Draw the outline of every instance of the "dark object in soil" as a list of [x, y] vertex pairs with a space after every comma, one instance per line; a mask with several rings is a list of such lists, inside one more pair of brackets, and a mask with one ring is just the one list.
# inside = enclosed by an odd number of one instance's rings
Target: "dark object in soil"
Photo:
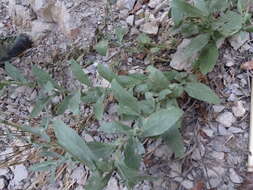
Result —
[[9, 37], [2, 39], [0, 39], [0, 67], [4, 67], [4, 62], [9, 60], [15, 57], [20, 56], [23, 52], [32, 47], [32, 40], [25, 34], [20, 34], [19, 36], [13, 37]]

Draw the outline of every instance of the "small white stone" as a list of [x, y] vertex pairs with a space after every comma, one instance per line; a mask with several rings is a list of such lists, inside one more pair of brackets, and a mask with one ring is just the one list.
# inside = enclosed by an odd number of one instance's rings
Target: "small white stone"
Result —
[[230, 168], [229, 171], [230, 172], [229, 176], [232, 182], [235, 183], [242, 183], [243, 181], [242, 177], [241, 177], [237, 174], [233, 168]]
[[192, 189], [194, 185], [192, 181], [188, 180], [185, 180], [181, 182], [181, 185], [187, 189]]
[[117, 180], [113, 177], [111, 177], [105, 190], [120, 190]]
[[246, 110], [244, 106], [242, 101], [238, 101], [237, 103], [236, 101], [236, 105], [232, 107], [233, 114], [237, 117], [243, 117], [245, 115], [246, 111]]
[[4, 168], [0, 168], [0, 176], [8, 174], [9, 170], [10, 169]]
[[219, 105], [214, 105], [213, 108], [214, 112], [219, 113], [225, 109], [225, 106]]
[[226, 112], [220, 114], [216, 119], [216, 121], [222, 124], [227, 127], [231, 127], [232, 125], [236, 120], [236, 119], [231, 112], [226, 111]]
[[4, 28], [4, 24], [2, 23], [0, 23], [0, 29]]
[[86, 172], [83, 167], [80, 166], [80, 167], [75, 168], [72, 173], [71, 176], [72, 179], [76, 181], [79, 185], [83, 185], [85, 184], [85, 180]]
[[0, 178], [0, 189], [4, 190], [3, 189], [5, 188], [5, 182], [4, 178]]
[[129, 25], [133, 26], [134, 22], [134, 15], [131, 15], [126, 18], [126, 21]]
[[28, 172], [25, 166], [23, 165], [16, 165], [13, 170], [14, 177], [13, 182], [14, 184], [18, 185], [22, 180], [27, 178], [28, 176]]
[[202, 129], [203, 132], [209, 137], [213, 137], [214, 135], [214, 131], [210, 129]]
[[139, 26], [145, 22], [145, 19], [143, 18], [140, 19], [135, 21], [135, 25], [138, 26]]
[[152, 8], [153, 9], [154, 8], [161, 3], [162, 0], [150, 0], [149, 4], [148, 2], [148, 7]]
[[176, 53], [175, 52], [172, 56], [172, 59], [170, 63], [170, 66], [175, 69], [178, 70], [190, 70], [192, 61], [197, 57], [197, 55], [196, 53], [190, 57], [185, 57], [185, 49], [189, 44], [192, 41], [189, 39], [183, 39], [183, 40], [178, 46]]
[[118, 9], [122, 9], [127, 8], [128, 10], [132, 10], [135, 4], [136, 0], [118, 0], [116, 5]]
[[229, 127], [228, 130], [229, 131], [232, 133], [243, 133], [244, 132], [241, 128], [235, 127]]
[[211, 153], [213, 158], [221, 160], [223, 160], [225, 156], [224, 152], [218, 152], [214, 151]]
[[250, 38], [250, 37], [248, 32], [244, 32], [242, 31], [234, 35], [230, 38], [229, 37], [229, 41], [232, 47], [236, 50], [237, 50], [244, 44], [251, 39]]
[[159, 30], [158, 24], [155, 22], [146, 22], [148, 23], [143, 23], [145, 24], [141, 25], [140, 30], [145, 33], [148, 34], [157, 34], [158, 32], [158, 28]]
[[229, 67], [233, 66], [235, 63], [232, 61], [228, 61], [227, 63], [226, 61], [226, 66]]

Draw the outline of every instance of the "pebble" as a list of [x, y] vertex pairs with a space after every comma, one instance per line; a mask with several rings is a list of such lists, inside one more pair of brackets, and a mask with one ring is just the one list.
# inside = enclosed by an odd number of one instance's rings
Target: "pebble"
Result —
[[12, 171], [14, 175], [14, 177], [12, 181], [14, 184], [18, 185], [22, 180], [27, 178], [28, 176], [28, 172], [25, 166], [21, 164], [22, 165], [18, 165], [14, 166], [14, 169]]
[[232, 61], [228, 61], [227, 63], [226, 61], [226, 66], [229, 67], [233, 66], [234, 65], [236, 64]]
[[232, 182], [235, 183], [242, 183], [243, 181], [242, 177], [239, 176], [233, 168], [230, 168], [229, 171], [230, 172], [229, 176]]
[[142, 18], [140, 19], [139, 19], [135, 21], [135, 25], [138, 26], [142, 25], [145, 21], [145, 20], [146, 19]]
[[229, 127], [228, 130], [229, 131], [232, 133], [243, 133], [244, 132], [241, 128], [233, 127]]
[[159, 30], [158, 24], [155, 22], [147, 22], [140, 26], [140, 31], [141, 31], [147, 34], [152, 34], [154, 35], [158, 33], [158, 28]]
[[6, 186], [6, 182], [4, 178], [0, 178], [0, 189], [4, 190], [4, 189]]
[[219, 135], [226, 136], [226, 135], [230, 135], [232, 133], [228, 131], [223, 125], [219, 125], [218, 128]]
[[76, 181], [76, 183], [80, 185], [84, 185], [86, 180], [85, 179], [86, 173], [83, 167], [80, 166], [80, 167], [75, 168], [72, 173], [71, 176], [72, 179]]
[[188, 180], [185, 180], [181, 182], [181, 184], [184, 188], [188, 189], [192, 189], [194, 185], [192, 181]]
[[127, 8], [128, 10], [132, 10], [135, 4], [136, 0], [118, 0], [116, 5], [118, 9], [122, 9]]
[[134, 15], [131, 15], [126, 18], [126, 22], [131, 26], [133, 26], [134, 22]]
[[250, 38], [250, 37], [248, 32], [244, 32], [242, 31], [234, 35], [230, 38], [229, 37], [229, 41], [232, 47], [236, 50], [237, 50], [244, 44], [251, 39]]
[[211, 154], [213, 158], [220, 159], [218, 160], [223, 160], [225, 156], [224, 152], [219, 152], [213, 151]]
[[210, 129], [202, 129], [203, 132], [209, 137], [213, 137], [214, 135], [214, 131]]
[[232, 125], [236, 120], [236, 119], [231, 112], [226, 111], [226, 112], [221, 113], [216, 119], [216, 121], [220, 123], [221, 124], [222, 124], [227, 127], [231, 127]]
[[225, 108], [225, 106], [221, 105], [214, 105], [213, 108], [214, 112], [218, 113], [222, 112]]
[[109, 181], [107, 186], [105, 190], [120, 190], [120, 188], [119, 188], [117, 180], [113, 177], [109, 180]]
[[148, 7], [152, 9], [153, 9], [160, 4], [162, 0], [150, 0], [149, 4], [148, 2]]
[[246, 111], [246, 110], [243, 104], [243, 101], [240, 101], [236, 102], [235, 106], [232, 107], [233, 114], [237, 117], [243, 117], [245, 115]]

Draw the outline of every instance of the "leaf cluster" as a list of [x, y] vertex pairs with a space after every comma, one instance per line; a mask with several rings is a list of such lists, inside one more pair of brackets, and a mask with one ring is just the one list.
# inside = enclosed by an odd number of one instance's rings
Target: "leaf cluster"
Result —
[[[70, 60], [70, 69], [75, 77], [79, 82], [87, 87], [85, 91], [78, 89], [75, 91], [69, 91], [62, 87], [45, 71], [35, 66], [33, 67], [32, 71], [35, 77], [34, 85], [40, 87], [40, 94], [31, 113], [30, 117], [37, 117], [43, 113], [49, 113], [52, 102], [52, 99], [57, 96], [65, 97], [56, 105], [55, 115], [50, 116], [46, 114], [39, 127], [22, 126], [22, 130], [31, 133], [40, 138], [42, 143], [32, 142], [43, 150], [42, 154], [50, 158], [46, 161], [32, 166], [30, 170], [37, 171], [51, 170], [53, 176], [56, 169], [60, 164], [76, 161], [83, 163], [93, 172], [87, 183], [85, 189], [100, 190], [106, 186], [110, 178], [115, 172], [119, 174], [127, 187], [131, 189], [140, 181], [146, 179], [150, 179], [150, 177], [141, 175], [139, 171], [142, 158], [145, 152], [143, 143], [146, 138], [162, 138], [172, 149], [175, 153], [175, 157], [180, 157], [184, 152], [184, 146], [180, 132], [181, 122], [183, 112], [176, 101], [185, 93], [194, 98], [203, 101], [217, 105], [220, 101], [216, 94], [212, 92], [210, 88], [203, 84], [198, 82], [194, 76], [188, 73], [173, 71], [165, 71], [163, 72], [152, 66], [148, 67], [146, 73], [142, 74], [137, 74], [119, 75], [111, 71], [111, 69], [103, 65], [99, 64], [97, 68], [99, 75], [112, 85], [107, 88], [94, 86], [79, 64], [75, 60]], [[109, 143], [97, 142], [86, 142], [77, 132], [55, 117], [64, 114], [67, 110], [76, 115], [80, 115], [80, 106], [84, 105], [93, 107], [93, 113], [99, 124], [99, 133], [118, 135], [116, 139]], [[106, 122], [103, 119], [104, 111], [108, 97], [113, 97], [113, 102], [109, 102], [116, 104], [118, 117], [116, 121]], [[6, 63], [6, 71], [13, 80], [23, 85], [27, 84], [27, 80], [16, 67]], [[64, 155], [60, 155], [55, 151], [55, 147], [60, 147], [64, 149], [66, 153]], [[54, 136], [49, 134], [50, 129], [54, 131]]]
[[187, 59], [195, 53], [199, 53], [198, 59], [194, 63], [194, 67], [199, 70], [204, 74], [210, 72], [213, 68], [218, 58], [218, 47], [219, 42], [239, 32], [246, 31], [252, 31], [252, 26], [249, 19], [253, 16], [248, 12], [250, 1], [246, 0], [194, 0], [192, 4], [189, 3], [184, 0], [172, 0], [171, 5], [171, 16], [175, 24], [174, 29], [174, 33], [179, 33], [185, 38], [190, 38], [190, 44], [184, 48], [185, 59]]

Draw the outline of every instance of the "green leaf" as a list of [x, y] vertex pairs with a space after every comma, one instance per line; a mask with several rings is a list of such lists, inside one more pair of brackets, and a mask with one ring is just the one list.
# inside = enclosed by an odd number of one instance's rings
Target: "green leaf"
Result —
[[117, 147], [115, 145], [106, 143], [96, 142], [88, 142], [87, 144], [90, 149], [91, 149], [98, 159], [104, 159], [110, 157], [112, 153]]
[[201, 52], [199, 57], [198, 62], [200, 70], [203, 74], [207, 74], [208, 72], [212, 71], [217, 61], [219, 55], [218, 50], [218, 49], [215, 42], [210, 42]]
[[45, 128], [39, 127], [34, 127], [22, 126], [21, 128], [22, 130], [38, 136], [45, 140], [46, 142], [50, 142], [50, 139], [45, 130]]
[[47, 82], [43, 87], [45, 93], [49, 93], [53, 91], [52, 90], [54, 89], [54, 86], [51, 81], [47, 81]]
[[212, 29], [219, 31], [223, 36], [228, 37], [236, 33], [242, 28], [243, 20], [242, 16], [235, 12], [231, 11], [227, 11], [224, 15], [219, 18], [214, 22], [213, 23], [212, 27], [214, 28]]
[[130, 75], [124, 76], [126, 75], [121, 75], [116, 77], [117, 81], [117, 82], [125, 88], [130, 88], [134, 87], [139, 84], [143, 81], [143, 78], [135, 75]]
[[82, 95], [81, 100], [83, 103], [88, 104], [96, 103], [99, 98], [103, 95], [103, 88], [97, 87], [93, 87], [95, 88], [88, 88], [90, 89], [86, 92], [84, 93], [86, 94]]
[[183, 13], [179, 8], [178, 10], [176, 3], [174, 3], [178, 0], [172, 0], [171, 9], [171, 16], [173, 21], [175, 25], [175, 26], [179, 26], [183, 19], [184, 14]]
[[183, 114], [183, 112], [178, 108], [172, 106], [168, 108], [160, 110], [152, 114], [147, 118], [144, 121], [142, 129], [143, 129], [143, 136], [146, 137], [155, 136], [163, 134], [164, 132], [168, 130], [180, 119]]
[[172, 8], [177, 9], [177, 10], [182, 12], [183, 13], [188, 17], [197, 17], [201, 18], [206, 16], [209, 14], [206, 12], [204, 12], [188, 3], [183, 0], [174, 0], [172, 4]]
[[108, 44], [109, 44], [108, 40], [103, 40], [99, 42], [98, 42], [95, 47], [95, 49], [100, 55], [105, 56], [106, 56], [108, 48]]
[[248, 32], [253, 32], [253, 25], [249, 25], [249, 26], [244, 27], [244, 30]]
[[140, 166], [141, 157], [138, 153], [137, 155], [137, 148], [135, 143], [134, 142], [133, 138], [129, 138], [129, 139], [124, 151], [124, 161], [127, 167], [132, 168], [138, 170]]
[[78, 115], [80, 113], [79, 108], [79, 106], [81, 102], [81, 93], [79, 89], [77, 92], [75, 92], [69, 100], [68, 105], [68, 109], [72, 112], [73, 112], [74, 115]]
[[131, 189], [138, 183], [145, 179], [145, 177], [144, 176], [140, 176], [139, 171], [135, 169], [131, 168], [130, 168], [122, 161], [118, 161], [120, 162], [116, 162], [115, 164], [119, 173], [119, 174], [129, 189]]
[[151, 39], [148, 35], [144, 34], [140, 34], [137, 38], [137, 40], [140, 44], [145, 45], [146, 44], [150, 44], [151, 43]]
[[38, 99], [31, 113], [31, 117], [37, 117], [40, 113], [46, 106], [50, 100], [52, 98], [49, 96], [45, 97], [43, 97]]
[[115, 35], [116, 33], [116, 37], [118, 41], [118, 42], [122, 42], [122, 41], [124, 37], [127, 33], [128, 32], [128, 28], [126, 28], [118, 27], [117, 29], [116, 27]]
[[210, 35], [208, 34], [201, 34], [191, 39], [190, 43], [183, 49], [184, 54], [186, 59], [190, 57], [195, 53], [198, 52], [204, 48], [207, 44], [210, 38]]
[[150, 114], [155, 111], [155, 102], [154, 98], [148, 98], [148, 99], [140, 101], [139, 104], [139, 106], [144, 114]]
[[220, 102], [220, 100], [218, 96], [207, 86], [201, 83], [197, 82], [193, 82], [191, 83], [187, 83], [185, 87], [185, 91], [186, 91], [188, 95], [196, 99], [200, 100], [205, 101], [212, 104], [219, 104]]
[[101, 120], [103, 116], [104, 108], [104, 103], [103, 105], [104, 97], [105, 96], [101, 96], [94, 105], [93, 108], [94, 106], [94, 110], [95, 116], [97, 120]]
[[66, 125], [66, 124], [59, 120], [55, 120], [54, 122], [53, 120], [53, 125], [56, 137], [59, 144], [60, 145], [64, 148], [64, 150], [71, 154], [71, 155], [85, 164], [91, 169], [94, 169], [94, 162], [98, 159], [95, 155], [87, 145], [85, 141], [72, 129]]
[[98, 72], [103, 78], [110, 82], [115, 78], [116, 78], [117, 75], [113, 72], [107, 67], [101, 64], [98, 64], [97, 66]]
[[159, 70], [151, 66], [150, 65], [147, 69], [150, 73], [148, 79], [149, 77], [148, 84], [150, 85], [151, 89], [152, 89], [157, 92], [158, 92], [168, 87], [168, 83], [169, 84], [167, 79], [165, 75]]
[[138, 102], [136, 98], [131, 95], [128, 91], [123, 88], [122, 87], [115, 79], [113, 79], [111, 85], [111, 87], [113, 94], [120, 104], [126, 106], [124, 107], [129, 107], [133, 112], [140, 113], [140, 108], [138, 106]]
[[66, 96], [61, 103], [57, 105], [57, 107], [56, 114], [59, 115], [63, 114], [68, 108], [69, 104], [69, 102], [72, 96], [70, 95], [68, 96]]
[[212, 1], [207, 1], [208, 5], [208, 10], [209, 8], [210, 13], [221, 12], [225, 11], [229, 6], [229, 4], [228, 0], [210, 0]]
[[46, 72], [45, 71], [41, 69], [36, 66], [33, 66], [32, 69], [33, 74], [36, 78], [39, 84], [40, 85], [42, 86], [46, 84], [47, 82], [52, 80], [51, 76]]
[[103, 190], [105, 188], [109, 181], [112, 174], [111, 171], [110, 173], [105, 175], [106, 176], [97, 175], [99, 174], [94, 174], [90, 177], [89, 178], [87, 182], [87, 185], [85, 185], [85, 190]]
[[208, 6], [205, 0], [194, 0], [194, 3], [195, 7], [202, 11], [202, 12], [209, 13]]
[[130, 134], [131, 128], [128, 126], [116, 121], [112, 122], [104, 122], [102, 123], [100, 129], [99, 127], [99, 131], [102, 131], [106, 133], [109, 133]]
[[27, 81], [25, 78], [16, 67], [7, 62], [5, 64], [5, 69], [8, 75], [13, 78], [13, 79], [22, 83], [26, 83]]
[[82, 83], [88, 86], [91, 86], [92, 85], [90, 80], [89, 79], [89, 78], [86, 73], [83, 72], [82, 68], [75, 60], [71, 60], [71, 69], [73, 73], [77, 80], [78, 80]]
[[177, 123], [162, 135], [162, 138], [166, 144], [170, 147], [175, 154], [175, 157], [178, 158], [182, 156], [183, 156], [184, 152], [184, 146], [183, 139], [180, 133], [179, 129], [181, 125], [181, 121], [179, 120]]
[[55, 168], [57, 167], [57, 161], [47, 161], [43, 162], [40, 163], [34, 164], [30, 167], [29, 166], [29, 170], [34, 172], [43, 171], [49, 171], [52, 167]]

